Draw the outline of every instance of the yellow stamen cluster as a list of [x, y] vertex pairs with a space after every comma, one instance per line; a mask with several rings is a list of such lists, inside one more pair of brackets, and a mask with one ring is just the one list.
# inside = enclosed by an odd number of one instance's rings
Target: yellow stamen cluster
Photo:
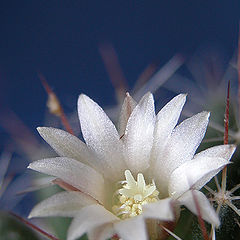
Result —
[[159, 193], [156, 189], [155, 183], [150, 184], [146, 185], [143, 175], [143, 174], [139, 173], [137, 177], [137, 181], [134, 179], [130, 171], [126, 169], [125, 173], [126, 181], [124, 181], [123, 187], [117, 191], [118, 195], [117, 196], [117, 204], [112, 207], [113, 213], [123, 219], [136, 216], [142, 213], [142, 206], [146, 204], [155, 202], [160, 199], [158, 197]]

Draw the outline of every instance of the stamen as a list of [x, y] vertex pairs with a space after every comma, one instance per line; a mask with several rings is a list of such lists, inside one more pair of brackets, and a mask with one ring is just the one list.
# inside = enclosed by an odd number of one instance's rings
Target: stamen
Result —
[[124, 183], [121, 189], [118, 189], [114, 194], [115, 197], [117, 194], [117, 199], [116, 204], [112, 208], [113, 211], [116, 216], [119, 216], [123, 219], [136, 216], [142, 213], [142, 206], [149, 203], [157, 201], [159, 193], [156, 189], [155, 183], [153, 180], [151, 184], [146, 185], [146, 183], [144, 177], [142, 173], [138, 173], [136, 182], [134, 178], [129, 170], [126, 170], [125, 173], [126, 181], [120, 181]]

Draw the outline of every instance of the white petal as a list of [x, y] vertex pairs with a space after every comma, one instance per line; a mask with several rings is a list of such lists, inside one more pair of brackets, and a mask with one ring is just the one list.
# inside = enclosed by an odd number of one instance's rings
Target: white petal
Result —
[[166, 147], [166, 153], [168, 153], [167, 161], [171, 161], [172, 165], [173, 170], [186, 161], [191, 160], [196, 150], [200, 144], [205, 134], [209, 120], [210, 112], [202, 112], [195, 115], [185, 120], [173, 130], [172, 134]]
[[114, 224], [114, 228], [116, 231], [116, 232], [121, 239], [127, 240], [131, 240], [135, 239], [140, 240], [147, 240], [147, 232], [145, 223], [143, 218], [141, 215], [139, 216], [120, 221]]
[[123, 177], [124, 170], [126, 169], [126, 165], [124, 159], [122, 142], [116, 129], [113, 124], [101, 108], [91, 99], [85, 95], [81, 94], [78, 100], [78, 112], [83, 136], [89, 148], [95, 152], [98, 156], [99, 160], [104, 168], [106, 176], [110, 177], [115, 180]]
[[57, 158], [52, 158], [39, 160], [32, 163], [28, 166], [28, 168], [47, 174], [52, 175], [61, 179], [67, 183], [77, 188], [84, 193], [88, 194], [102, 203], [104, 199], [104, 180], [101, 174], [97, 172], [92, 168], [76, 160], [68, 158], [60, 157], [55, 157]]
[[112, 222], [120, 220], [114, 215], [110, 212], [106, 210], [103, 206], [99, 205], [92, 205], [83, 208], [79, 211], [78, 216], [74, 218], [68, 230], [68, 235], [67, 239], [69, 240], [73, 240], [79, 238], [79, 237], [97, 227], [99, 227], [106, 224]]
[[88, 235], [88, 240], [102, 240], [111, 239], [111, 238], [115, 233], [113, 228], [113, 224], [111, 223], [107, 223], [109, 224], [105, 224], [100, 227], [94, 228], [93, 230], [89, 231], [87, 235]]
[[[216, 213], [212, 206], [210, 204], [208, 200], [202, 192], [195, 190], [191, 191], [189, 191], [182, 195], [178, 200], [180, 203], [184, 205], [195, 214], [198, 215], [198, 211], [197, 210], [196, 205], [197, 203], [200, 209], [201, 217], [208, 222], [218, 227], [220, 224], [220, 222]], [[194, 198], [193, 196], [194, 193]]]
[[227, 164], [229, 163], [228, 161], [222, 158], [204, 157], [197, 157], [192, 160], [187, 162], [183, 164], [172, 172], [169, 182], [169, 193], [171, 197], [177, 198], [192, 187], [198, 189], [202, 187], [204, 185], [214, 176]]
[[129, 168], [135, 175], [139, 172], [143, 172], [149, 166], [150, 154], [153, 142], [153, 133], [155, 121], [154, 101], [152, 94], [148, 93], [143, 97], [139, 103], [134, 109], [128, 121], [124, 138], [124, 141], [126, 145], [126, 149], [128, 156], [127, 164]]
[[86, 164], [96, 168], [96, 166], [98, 163], [88, 149], [86, 145], [79, 139], [73, 135], [65, 131], [59, 129], [47, 127], [38, 127], [37, 129], [42, 138], [55, 150], [57, 154], [63, 157], [66, 157], [78, 160]]
[[75, 216], [82, 207], [93, 204], [97, 204], [97, 201], [87, 195], [80, 192], [69, 192], [65, 191], [56, 194], [47, 199], [44, 200], [38, 204], [34, 207], [29, 215], [29, 218], [36, 217], [58, 216], [72, 217]]
[[137, 104], [133, 98], [127, 93], [122, 106], [119, 119], [119, 135], [122, 136], [124, 135], [126, 128], [128, 120], [133, 110], [136, 106]]
[[173, 130], [176, 125], [186, 100], [186, 94], [180, 94], [175, 97], [162, 108], [157, 115], [157, 117], [154, 132], [154, 140], [152, 154], [151, 160], [154, 162], [159, 155], [163, 150], [167, 142], [167, 140], [171, 134]]
[[223, 158], [228, 161], [231, 157], [235, 151], [236, 150], [236, 146], [234, 145], [218, 145], [220, 146], [216, 146], [212, 147], [200, 152], [201, 153], [196, 154], [194, 158], [201, 157], [218, 157]]
[[45, 176], [37, 179], [33, 179], [32, 184], [32, 185], [28, 187], [23, 189], [23, 190], [18, 189], [17, 195], [18, 194], [24, 194], [35, 191], [40, 190], [40, 189], [48, 187], [53, 185], [53, 181], [55, 180], [55, 177], [54, 177]]
[[185, 120], [179, 125], [174, 129], [161, 155], [159, 155], [155, 165], [154, 178], [157, 186], [160, 192], [167, 193], [167, 187], [170, 175], [171, 175], [172, 171], [178, 167], [185, 162], [191, 160], [197, 148], [201, 142], [206, 130], [208, 122], [209, 114], [208, 112], [203, 112], [198, 114], [197, 114], [192, 117]]
[[160, 200], [154, 203], [150, 203], [143, 206], [143, 216], [146, 218], [150, 218], [157, 219], [165, 221], [171, 221], [175, 218], [174, 217], [173, 211], [171, 203], [172, 199], [171, 198], [167, 198], [163, 200]]

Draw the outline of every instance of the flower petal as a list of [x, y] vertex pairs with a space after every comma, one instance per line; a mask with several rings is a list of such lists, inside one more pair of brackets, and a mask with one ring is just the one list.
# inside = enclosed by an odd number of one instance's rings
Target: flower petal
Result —
[[58, 216], [73, 217], [75, 216], [82, 207], [93, 204], [97, 204], [97, 201], [92, 198], [89, 196], [80, 192], [69, 192], [65, 191], [56, 194], [47, 199], [44, 200], [38, 204], [34, 207], [29, 215], [29, 218], [36, 217]]
[[153, 142], [153, 133], [155, 121], [154, 101], [151, 93], [146, 93], [143, 97], [139, 103], [134, 109], [128, 121], [124, 138], [124, 140], [128, 157], [127, 163], [130, 170], [135, 174], [142, 172], [149, 166], [150, 154]]
[[163, 150], [167, 142], [167, 140], [171, 134], [173, 130], [176, 125], [186, 100], [186, 94], [180, 94], [175, 97], [162, 108], [157, 115], [157, 117], [154, 132], [154, 140], [151, 159], [153, 162], [156, 160], [157, 156], [159, 156]]
[[96, 153], [102, 166], [104, 166], [104, 174], [114, 180], [119, 179], [123, 176], [124, 171], [126, 168], [123, 151], [123, 146], [118, 133], [115, 127], [111, 121], [104, 112], [102, 108], [96, 103], [91, 99], [85, 95], [81, 94], [78, 100], [78, 111], [81, 127], [82, 133], [88, 147]]
[[175, 198], [177, 198], [185, 192], [191, 188], [195, 188], [198, 189], [204, 185], [214, 176], [227, 164], [230, 162], [222, 158], [206, 157], [200, 157], [195, 158], [191, 161], [186, 162], [172, 172], [169, 182], [169, 195]]
[[82, 208], [78, 213], [77, 217], [74, 218], [68, 230], [68, 235], [67, 239], [69, 240], [73, 240], [79, 238], [79, 237], [95, 228], [105, 224], [119, 220], [119, 218], [118, 218], [110, 212], [108, 211], [102, 206], [98, 204], [99, 205], [93, 205]]
[[63, 130], [49, 127], [38, 127], [37, 129], [42, 138], [56, 151], [56, 153], [62, 157], [66, 157], [78, 160], [81, 162], [96, 168], [97, 163], [99, 165], [98, 161], [94, 160], [97, 159], [90, 152], [85, 144], [79, 139], [73, 135]]
[[116, 231], [116, 232], [121, 239], [128, 240], [136, 239], [141, 240], [147, 240], [147, 232], [145, 223], [143, 218], [140, 214], [139, 216], [131, 218], [114, 223], [114, 228]]
[[[208, 200], [202, 192], [195, 190], [191, 191], [189, 191], [183, 194], [178, 200], [180, 203], [184, 205], [195, 214], [198, 215], [198, 211], [197, 210], [196, 205], [197, 203], [200, 209], [201, 217], [206, 221], [218, 227], [220, 224], [220, 222], [216, 213], [212, 206], [210, 204]], [[193, 196], [194, 193], [195, 199]]]
[[28, 168], [47, 174], [52, 175], [59, 178], [77, 188], [84, 193], [88, 194], [102, 203], [104, 199], [104, 180], [101, 174], [97, 172], [92, 168], [76, 160], [68, 158], [60, 157], [55, 157], [57, 158], [52, 158], [39, 160], [32, 163], [28, 166]]
[[146, 218], [158, 219], [160, 220], [167, 221], [171, 221], [174, 219], [173, 208], [172, 210], [171, 200], [173, 199], [169, 198], [165, 198], [167, 199], [160, 200], [154, 203], [150, 203], [143, 206], [143, 216]]
[[196, 150], [200, 144], [205, 134], [209, 120], [210, 112], [202, 112], [195, 115], [185, 120], [173, 130], [173, 132], [166, 147], [166, 153], [168, 153], [168, 161], [171, 161], [173, 170], [179, 166], [186, 161], [191, 160]]
[[166, 194], [167, 190], [168, 181], [172, 171], [181, 165], [185, 162], [191, 160], [197, 148], [201, 142], [206, 130], [208, 122], [209, 114], [208, 112], [202, 112], [195, 115], [185, 120], [179, 125], [174, 129], [162, 153], [158, 158], [155, 165], [154, 178], [156, 182], [157, 188], [158, 186], [160, 192]]
[[201, 157], [216, 157], [223, 158], [228, 161], [231, 157], [235, 151], [236, 150], [236, 146], [234, 145], [218, 145], [220, 146], [215, 146], [207, 149], [203, 151], [202, 151], [194, 156], [194, 158]]
[[94, 229], [89, 231], [87, 235], [88, 235], [88, 240], [102, 240], [111, 239], [111, 238], [115, 233], [113, 228], [113, 224], [112, 223], [109, 223], [105, 224], [99, 227], [95, 228]]
[[129, 93], [127, 93], [122, 106], [119, 119], [119, 135], [122, 136], [124, 135], [126, 128], [128, 120], [133, 110], [136, 106], [137, 104], [135, 100], [131, 97]]

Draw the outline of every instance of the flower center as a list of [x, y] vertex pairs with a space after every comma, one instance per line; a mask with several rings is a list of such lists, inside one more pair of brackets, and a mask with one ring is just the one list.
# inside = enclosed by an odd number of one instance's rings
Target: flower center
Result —
[[142, 173], [138, 173], [137, 177], [137, 181], [135, 181], [135, 180], [130, 171], [131, 170], [126, 170], [125, 172], [125, 176], [126, 180], [122, 182], [122, 188], [117, 191], [117, 198], [116, 203], [117, 204], [112, 207], [113, 213], [123, 219], [136, 216], [142, 213], [142, 206], [148, 203], [150, 203], [158, 201], [159, 199], [158, 197], [159, 193], [156, 188], [154, 181], [153, 180], [151, 184], [146, 185], [144, 177]]

